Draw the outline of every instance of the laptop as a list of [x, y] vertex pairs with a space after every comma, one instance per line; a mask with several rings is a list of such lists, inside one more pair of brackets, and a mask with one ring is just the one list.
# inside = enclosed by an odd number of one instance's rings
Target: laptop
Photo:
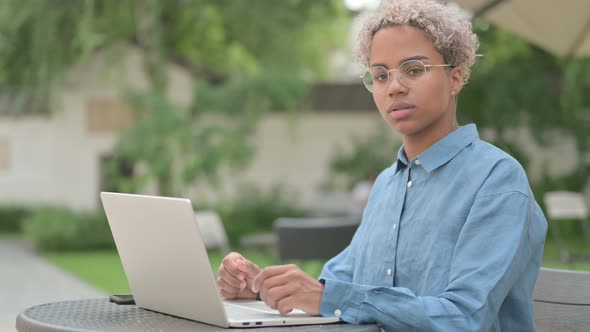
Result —
[[337, 323], [340, 318], [311, 316], [298, 309], [285, 316], [267, 306], [262, 301], [248, 300], [223, 300], [219, 294], [216, 282], [205, 247], [198, 228], [192, 204], [189, 199], [102, 192], [100, 196], [129, 285], [137, 305], [146, 309], [222, 327], [249, 327]]

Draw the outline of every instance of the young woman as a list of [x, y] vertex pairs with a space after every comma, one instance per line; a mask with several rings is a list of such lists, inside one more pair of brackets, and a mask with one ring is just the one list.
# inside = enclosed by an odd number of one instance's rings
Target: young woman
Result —
[[479, 139], [475, 125], [459, 126], [456, 119], [457, 98], [470, 75], [470, 68], [475, 61], [478, 44], [469, 21], [458, 12], [434, 0], [394, 0], [384, 2], [379, 10], [365, 21], [358, 42], [358, 59], [367, 68], [363, 80], [384, 120], [403, 136], [403, 145], [394, 164], [379, 175], [373, 187], [359, 228], [348, 248], [326, 264], [318, 281], [292, 265], [269, 267], [263, 270], [235, 252], [227, 256], [220, 267], [218, 282], [221, 294], [226, 298], [260, 298], [267, 304], [283, 313], [299, 308], [311, 314], [338, 316], [348, 323], [377, 323], [387, 330], [456, 331], [535, 331], [532, 292], [540, 267], [546, 231], [546, 221], [530, 189], [525, 172], [517, 161], [499, 149]]

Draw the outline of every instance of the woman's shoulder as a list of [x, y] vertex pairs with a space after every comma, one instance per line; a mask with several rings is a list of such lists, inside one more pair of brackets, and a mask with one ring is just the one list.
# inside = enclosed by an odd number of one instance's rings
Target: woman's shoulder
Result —
[[503, 192], [516, 191], [520, 192], [528, 196], [530, 192], [530, 187], [526, 173], [519, 161], [509, 154], [496, 146], [490, 143], [480, 140], [473, 142], [472, 152], [470, 158], [473, 158], [475, 167], [478, 167], [480, 172], [486, 176], [486, 183], [479, 194], [495, 194]]
[[399, 161], [399, 160], [394, 161], [391, 165], [387, 167], [379, 173], [375, 179], [375, 183], [384, 179], [394, 174], [397, 169]]
[[509, 167], [516, 171], [524, 172], [524, 169], [520, 162], [508, 153], [496, 146], [488, 142], [481, 140], [476, 140], [473, 144], [473, 150], [472, 157], [480, 159], [482, 163], [495, 166], [500, 164], [504, 167]]

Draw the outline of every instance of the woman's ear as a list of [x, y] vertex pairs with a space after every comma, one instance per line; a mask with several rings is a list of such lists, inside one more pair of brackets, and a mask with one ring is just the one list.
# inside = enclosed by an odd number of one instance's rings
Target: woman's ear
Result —
[[462, 73], [462, 68], [458, 67], [454, 67], [449, 73], [451, 91], [453, 95], [455, 95], [459, 93], [463, 86], [465, 81], [464, 80]]

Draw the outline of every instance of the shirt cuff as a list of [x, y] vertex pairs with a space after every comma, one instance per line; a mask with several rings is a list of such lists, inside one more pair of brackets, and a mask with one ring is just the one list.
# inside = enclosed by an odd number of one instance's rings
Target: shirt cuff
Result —
[[320, 309], [320, 315], [326, 317], [337, 317], [346, 322], [356, 324], [365, 322], [367, 318], [360, 309], [361, 305], [366, 300], [366, 293], [369, 289], [369, 287], [331, 279], [325, 279], [325, 286]]

